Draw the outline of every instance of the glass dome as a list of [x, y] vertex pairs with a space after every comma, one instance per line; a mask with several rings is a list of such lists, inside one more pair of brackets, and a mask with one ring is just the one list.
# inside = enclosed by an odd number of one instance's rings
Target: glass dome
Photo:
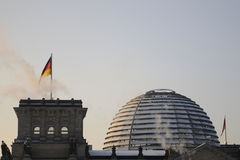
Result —
[[207, 143], [213, 146], [219, 146], [218, 136], [210, 119], [201, 107], [192, 100], [169, 89], [158, 89], [156, 90], [152, 90], [131, 100], [119, 110], [119, 111], [115, 116], [108, 130], [103, 149], [110, 149], [114, 146], [119, 149], [134, 150], [141, 146], [145, 149], [164, 149], [171, 148], [176, 150], [193, 148], [203, 143]]

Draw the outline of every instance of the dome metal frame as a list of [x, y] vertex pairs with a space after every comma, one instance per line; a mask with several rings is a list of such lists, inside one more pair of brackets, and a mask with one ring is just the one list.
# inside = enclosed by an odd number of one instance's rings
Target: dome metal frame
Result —
[[192, 148], [200, 144], [205, 143], [214, 146], [219, 146], [218, 137], [210, 119], [201, 107], [192, 100], [169, 89], [159, 89], [155, 90], [152, 90], [131, 100], [119, 110], [119, 111], [115, 116], [108, 130], [103, 149], [107, 150], [115, 146], [119, 149], [136, 150], [140, 145], [145, 149], [160, 149], [173, 148], [177, 149], [182, 148]]

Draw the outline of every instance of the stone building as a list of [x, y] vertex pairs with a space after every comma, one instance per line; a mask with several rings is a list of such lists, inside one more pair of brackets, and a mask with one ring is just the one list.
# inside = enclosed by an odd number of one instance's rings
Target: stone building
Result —
[[70, 156], [80, 159], [84, 159], [85, 155], [85, 149], [87, 145], [86, 141], [83, 137], [83, 120], [87, 112], [87, 108], [82, 108], [82, 101], [73, 99], [69, 100], [44, 100], [46, 99], [38, 100], [33, 100], [29, 98], [25, 100], [20, 100], [19, 107], [15, 107], [14, 109], [18, 118], [18, 135], [14, 142], [12, 146], [12, 152], [14, 159], [19, 160], [24, 158], [41, 159], [66, 159]]
[[173, 159], [176, 160], [210, 160], [237, 160], [240, 158], [238, 157], [234, 157], [230, 154], [232, 156], [230, 156], [225, 152], [222, 151], [220, 147], [214, 147], [207, 144], [202, 144], [197, 147], [191, 150], [186, 152], [179, 156]]

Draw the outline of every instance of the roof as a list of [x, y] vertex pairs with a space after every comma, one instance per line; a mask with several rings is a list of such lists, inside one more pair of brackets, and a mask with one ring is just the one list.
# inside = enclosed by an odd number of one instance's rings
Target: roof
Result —
[[219, 149], [219, 148], [211, 146], [205, 143], [206, 144], [202, 144], [195, 148], [181, 155], [180, 157], [176, 158], [176, 160], [188, 159], [201, 160], [207, 160], [211, 159], [212, 160], [235, 160], [235, 159], [231, 157]]
[[[89, 150], [90, 157], [91, 156], [110, 156], [112, 155], [112, 151], [110, 150]], [[138, 150], [117, 150], [116, 152], [116, 156], [138, 156], [139, 152]], [[143, 156], [164, 156], [165, 154], [165, 150], [143, 150]]]
[[73, 98], [69, 100], [61, 100], [58, 98], [54, 100], [48, 100], [44, 98], [40, 99], [33, 99], [27, 98], [29, 99], [21, 99], [19, 103], [19, 107], [81, 107], [82, 109], [82, 100], [74, 100]]
[[170, 89], [158, 89], [149, 91], [142, 95], [135, 97], [125, 104], [114, 117], [111, 123], [106, 136], [103, 149], [109, 150], [113, 145], [120, 149], [136, 150], [140, 145], [144, 149], [154, 150], [172, 148], [178, 149], [178, 148], [183, 146], [187, 149], [191, 149], [203, 143], [208, 143], [214, 146], [219, 146], [218, 136], [217, 135], [214, 127], [208, 115], [196, 102], [185, 96], [181, 95]]

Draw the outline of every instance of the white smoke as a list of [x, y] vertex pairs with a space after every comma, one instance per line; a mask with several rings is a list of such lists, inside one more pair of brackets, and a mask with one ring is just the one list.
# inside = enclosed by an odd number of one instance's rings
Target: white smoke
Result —
[[[41, 97], [49, 98], [50, 86], [50, 79], [47, 78], [41, 81], [41, 84], [39, 84], [39, 79], [40, 75], [36, 75], [34, 71], [32, 66], [19, 56], [12, 50], [8, 48], [3, 38], [4, 37], [0, 35], [0, 76], [1, 74], [0, 81], [0, 95], [1, 97], [10, 98], [16, 100], [23, 98], [31, 97], [32, 98], [43, 98]], [[69, 94], [67, 89], [64, 85], [59, 82], [55, 80], [53, 80], [53, 92], [61, 92], [65, 94]], [[44, 65], [45, 61], [44, 63], [43, 61], [43, 67]]]
[[[155, 117], [156, 122], [157, 124], [157, 128], [159, 128], [161, 130], [160, 128], [162, 128], [166, 134], [164, 135], [162, 135], [158, 133], [156, 133], [157, 137], [158, 143], [161, 144], [162, 148], [165, 149], [171, 149], [179, 153], [184, 153], [186, 150], [185, 139], [184, 139], [180, 136], [178, 140], [179, 140], [179, 144], [176, 146], [172, 146], [171, 144], [167, 143], [167, 139], [172, 140], [173, 136], [174, 136], [171, 131], [170, 126], [170, 121], [164, 121], [164, 119], [162, 115], [161, 114], [157, 114]], [[169, 107], [166, 103], [162, 108], [165, 110], [169, 110]]]
[[[168, 145], [167, 147], [165, 136], [163, 136], [159, 133], [156, 133], [157, 140], [160, 145], [161, 143], [161, 147], [164, 149], [168, 148]], [[163, 126], [162, 122], [162, 118], [161, 115], [157, 114], [159, 115], [155, 115], [156, 125], [157, 123], [157, 128], [155, 129], [160, 130], [161, 130], [161, 129]]]
[[[162, 148], [167, 149], [171, 147], [170, 144], [167, 143], [167, 139], [171, 139], [172, 135], [171, 131], [169, 130], [170, 124], [170, 122], [168, 121], [164, 121], [162, 116], [160, 115], [162, 114], [157, 114], [155, 117], [157, 124], [157, 128], [160, 130], [164, 130], [166, 134], [164, 135], [159, 134], [161, 133], [156, 133], [158, 142], [161, 144]], [[166, 103], [163, 107], [164, 110], [167, 110], [168, 109], [168, 105]]]

